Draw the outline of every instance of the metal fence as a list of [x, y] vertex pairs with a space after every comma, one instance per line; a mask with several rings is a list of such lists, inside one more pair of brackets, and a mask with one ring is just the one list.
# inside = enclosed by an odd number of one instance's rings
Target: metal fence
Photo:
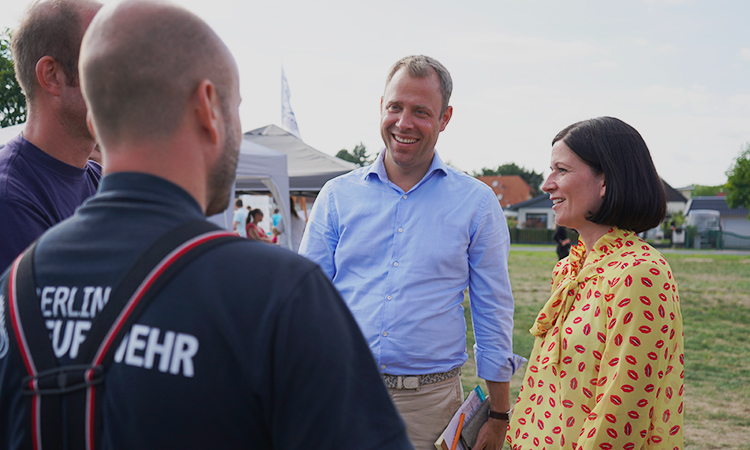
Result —
[[685, 244], [686, 248], [713, 248], [718, 250], [727, 249], [731, 249], [750, 250], [750, 236], [744, 236], [729, 232], [721, 231], [710, 231], [703, 233], [692, 232], [688, 229]]
[[[725, 249], [733, 249], [750, 250], [750, 236], [744, 236], [729, 232], [719, 231], [710, 231], [702, 233], [698, 233], [690, 230], [686, 230], [684, 247], [693, 249], [708, 248], [720, 250]], [[509, 228], [511, 243], [520, 244], [556, 245], [553, 239], [555, 230], [550, 230], [543, 228], [530, 228], [526, 229], [514, 228]], [[567, 230], [568, 236], [572, 243], [576, 243], [578, 239], [578, 234], [573, 230]], [[668, 240], [654, 245], [657, 247], [671, 247], [672, 243]]]
[[[555, 231], [544, 228], [529, 228], [525, 229], [515, 228], [509, 228], [511, 243], [516, 244], [533, 244], [544, 245], [548, 244], [557, 245], [553, 238]], [[568, 237], [574, 244], [578, 239], [578, 234], [572, 230], [567, 230]]]

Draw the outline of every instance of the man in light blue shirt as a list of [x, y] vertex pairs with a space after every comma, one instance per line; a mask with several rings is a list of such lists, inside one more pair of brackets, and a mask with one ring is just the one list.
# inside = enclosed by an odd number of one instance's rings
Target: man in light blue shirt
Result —
[[386, 146], [373, 164], [329, 181], [321, 190], [315, 202], [299, 252], [319, 264], [343, 296], [367, 340], [394, 401], [407, 424], [409, 436], [417, 449], [430, 449], [463, 399], [458, 369], [467, 361], [465, 334], [466, 330], [462, 304], [465, 287], [469, 288], [476, 341], [475, 350], [478, 375], [486, 380], [491, 399], [492, 418], [482, 428], [475, 448], [499, 449], [503, 445], [510, 406], [509, 381], [524, 359], [512, 353], [513, 301], [507, 270], [509, 235], [501, 207], [489, 186], [444, 164], [434, 149], [439, 134], [447, 126], [453, 111], [448, 104], [452, 88], [450, 73], [437, 61], [424, 56], [409, 56], [392, 66], [381, 102], [381, 134]]
[[242, 237], [247, 237], [246, 226], [247, 219], [249, 212], [249, 210], [243, 207], [243, 202], [241, 198], [236, 198], [233, 219], [233, 230], [238, 233]]

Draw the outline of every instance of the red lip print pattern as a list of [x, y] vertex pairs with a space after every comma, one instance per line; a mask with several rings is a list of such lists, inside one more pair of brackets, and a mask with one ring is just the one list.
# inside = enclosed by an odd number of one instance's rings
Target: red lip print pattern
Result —
[[678, 290], [670, 267], [662, 255], [630, 232], [612, 228], [597, 244], [583, 265], [586, 250], [581, 243], [572, 249], [570, 257], [561, 261], [554, 269], [550, 300], [542, 309], [531, 332], [537, 337], [507, 437], [512, 449], [682, 449], [684, 373], [683, 332]]

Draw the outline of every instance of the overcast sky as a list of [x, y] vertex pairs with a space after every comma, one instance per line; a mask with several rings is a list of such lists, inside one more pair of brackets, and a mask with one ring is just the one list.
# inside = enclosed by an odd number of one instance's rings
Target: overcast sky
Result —
[[[563, 127], [583, 119], [605, 115], [618, 117], [636, 128], [646, 140], [661, 176], [674, 187], [723, 184], [727, 168], [750, 140], [750, 4], [747, 0], [708, 1], [688, 0], [493, 0], [489, 1], [405, 0], [356, 1], [346, 0], [291, 1], [211, 0], [177, 0], [208, 22], [228, 44], [239, 64], [242, 97], [241, 116], [245, 132], [271, 123], [281, 125], [280, 74], [283, 65], [291, 92], [291, 103], [304, 141], [329, 155], [363, 142], [371, 153], [380, 151], [379, 103], [390, 64], [408, 54], [427, 54], [441, 61], [451, 72], [454, 82], [452, 120], [439, 139], [437, 149], [443, 159], [468, 172], [512, 162], [548, 175], [550, 141]], [[0, 26], [14, 28], [26, 2], [3, 0]]]

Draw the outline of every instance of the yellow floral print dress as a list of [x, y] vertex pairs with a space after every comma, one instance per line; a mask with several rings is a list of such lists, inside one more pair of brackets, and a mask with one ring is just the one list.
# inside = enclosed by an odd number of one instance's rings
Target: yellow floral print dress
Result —
[[582, 242], [572, 248], [570, 256], [557, 264], [553, 272], [552, 295], [539, 314], [531, 331], [536, 339], [506, 439], [514, 450], [569, 449], [581, 450], [638, 449], [682, 449], [684, 360], [683, 329], [677, 286], [670, 266], [661, 254], [631, 232], [613, 228], [597, 242], [583, 265], [586, 250]]

